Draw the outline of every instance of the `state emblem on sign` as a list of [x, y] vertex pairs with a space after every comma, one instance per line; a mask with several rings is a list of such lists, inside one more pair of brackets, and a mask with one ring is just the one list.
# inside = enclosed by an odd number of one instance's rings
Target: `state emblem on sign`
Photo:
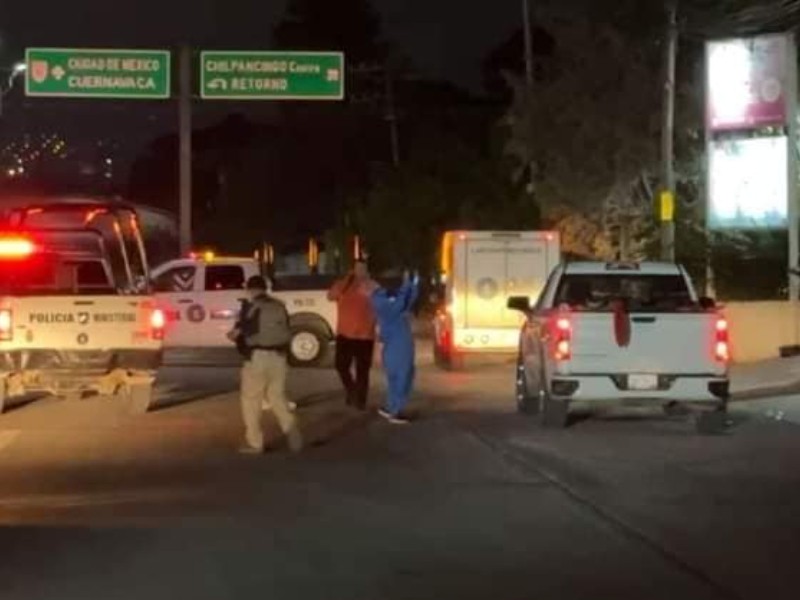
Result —
[[34, 82], [39, 83], [43, 83], [47, 79], [49, 72], [49, 66], [47, 61], [41, 60], [31, 61], [30, 67], [31, 77]]

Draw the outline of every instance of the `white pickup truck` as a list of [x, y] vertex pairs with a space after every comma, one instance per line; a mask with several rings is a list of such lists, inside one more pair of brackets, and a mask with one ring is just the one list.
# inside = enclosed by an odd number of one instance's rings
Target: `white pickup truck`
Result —
[[[240, 303], [245, 297], [244, 287], [248, 278], [262, 273], [262, 265], [256, 259], [237, 257], [219, 257], [209, 254], [169, 261], [153, 270], [152, 277], [157, 299], [168, 315], [164, 346], [168, 349], [231, 349], [232, 345], [225, 335], [233, 326], [240, 309]], [[290, 323], [293, 333], [290, 345], [290, 357], [293, 363], [300, 366], [314, 366], [322, 363], [334, 338], [337, 317], [336, 304], [327, 300], [327, 291], [333, 279], [325, 276], [274, 277], [271, 294], [285, 303], [290, 316]]]
[[[0, 413], [12, 397], [41, 392], [76, 398], [88, 390], [103, 394], [118, 394], [127, 397], [136, 411], [146, 410], [152, 405], [155, 374], [161, 363], [164, 315], [156, 306], [147, 286], [146, 256], [136, 223], [135, 213], [120, 206], [56, 204], [29, 208], [15, 212], [15, 219], [6, 219], [0, 238]], [[82, 226], [73, 228], [70, 223], [75, 217]]]
[[710, 299], [698, 298], [686, 271], [678, 265], [663, 263], [623, 263], [575, 262], [560, 265], [552, 272], [542, 293], [534, 305], [528, 297], [510, 297], [507, 305], [528, 315], [520, 336], [516, 381], [516, 400], [520, 412], [539, 415], [546, 426], [565, 427], [568, 423], [570, 407], [592, 408], [609, 403], [663, 406], [667, 411], [680, 407], [705, 408], [699, 412], [698, 429], [705, 430], [723, 421], [729, 393], [728, 373], [730, 356], [727, 322]]

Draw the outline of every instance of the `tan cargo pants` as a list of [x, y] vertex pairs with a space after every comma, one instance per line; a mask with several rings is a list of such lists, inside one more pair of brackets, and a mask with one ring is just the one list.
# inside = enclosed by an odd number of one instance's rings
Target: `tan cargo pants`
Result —
[[262, 403], [265, 398], [269, 400], [282, 431], [286, 435], [289, 447], [294, 451], [300, 450], [303, 444], [295, 416], [290, 409], [285, 390], [288, 368], [286, 356], [278, 352], [265, 350], [255, 350], [250, 360], [244, 362], [241, 372], [241, 407], [245, 430], [246, 443], [251, 447], [262, 449], [265, 443], [262, 422]]

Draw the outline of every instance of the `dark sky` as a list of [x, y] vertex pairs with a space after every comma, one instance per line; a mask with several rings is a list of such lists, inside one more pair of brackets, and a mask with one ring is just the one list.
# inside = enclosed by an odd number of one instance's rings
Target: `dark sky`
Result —
[[[269, 48], [272, 24], [282, 15], [284, 0], [134, 0], [126, 2], [111, 0], [77, 0], [40, 2], [17, 0], [0, 0], [0, 31], [5, 45], [4, 60], [13, 60], [11, 52], [26, 46], [170, 46], [186, 40], [197, 46], [238, 48]], [[413, 58], [420, 69], [434, 76], [447, 78], [471, 87], [478, 87], [480, 62], [487, 50], [507, 36], [520, 20], [520, 0], [500, 0], [473, 2], [462, 0], [373, 0], [383, 17], [387, 37], [396, 41]]]

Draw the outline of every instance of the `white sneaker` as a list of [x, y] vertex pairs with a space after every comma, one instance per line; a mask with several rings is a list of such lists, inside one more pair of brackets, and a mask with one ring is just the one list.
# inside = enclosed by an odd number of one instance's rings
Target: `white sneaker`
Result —
[[397, 416], [393, 415], [388, 411], [382, 408], [378, 410], [379, 415], [385, 419], [390, 423], [397, 425], [406, 425], [410, 423], [410, 421], [398, 415]]
[[[271, 402], [267, 401], [262, 401], [262, 410], [267, 411], [272, 410], [272, 406]], [[294, 401], [290, 401], [286, 404], [290, 412], [295, 412], [297, 409], [297, 405]]]
[[264, 447], [255, 447], [245, 443], [239, 447], [238, 451], [240, 454], [251, 455], [257, 455], [264, 454]]

